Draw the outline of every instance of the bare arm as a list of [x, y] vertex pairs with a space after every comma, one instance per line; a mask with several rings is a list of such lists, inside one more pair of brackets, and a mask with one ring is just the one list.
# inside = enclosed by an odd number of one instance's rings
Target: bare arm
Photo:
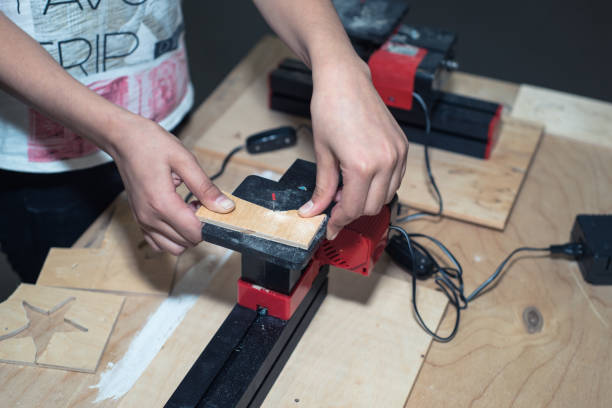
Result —
[[[362, 215], [376, 215], [383, 205], [391, 200], [399, 186], [404, 173], [408, 146], [405, 136], [372, 85], [367, 65], [356, 55], [333, 7], [330, 0], [289, 1], [285, 0], [254, 0], [256, 4], [270, 25], [288, 45], [313, 71], [313, 93], [311, 108], [317, 164], [317, 185], [311, 201], [302, 208], [301, 213], [305, 216], [315, 215], [324, 210], [335, 197], [338, 201], [328, 224], [328, 237], [333, 238], [343, 226]], [[337, 193], [338, 180], [340, 171], [343, 178], [344, 189]]]
[[209, 180], [192, 154], [186, 150], [178, 140], [154, 122], [134, 114], [109, 102], [74, 79], [36, 42], [1, 13], [0, 15], [0, 86], [29, 105], [92, 141], [114, 158], [123, 179], [132, 208], [145, 234], [147, 241], [156, 249], [162, 249], [178, 254], [201, 240], [201, 224], [192, 211], [176, 192], [176, 187], [183, 181], [200, 201], [210, 209], [219, 212], [229, 212], [234, 206]]

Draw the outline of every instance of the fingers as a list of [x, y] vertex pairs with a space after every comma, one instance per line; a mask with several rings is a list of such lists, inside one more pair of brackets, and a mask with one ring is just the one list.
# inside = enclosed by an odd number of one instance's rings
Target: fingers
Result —
[[356, 169], [347, 169], [347, 171], [343, 171], [344, 183], [341, 200], [336, 205], [333, 209], [327, 227], [327, 236], [329, 240], [334, 239], [343, 227], [362, 215], [366, 202], [363, 198], [367, 197], [372, 177], [372, 173], [363, 167]]
[[143, 230], [146, 239], [153, 249], [158, 250], [164, 250], [176, 255], [182, 253], [186, 248], [191, 247], [201, 241], [201, 224], [190, 207], [183, 202], [177, 194], [169, 194], [165, 200], [152, 202], [149, 214], [143, 216], [141, 212], [136, 214]]
[[398, 163], [396, 164], [389, 182], [386, 197], [385, 203], [389, 203], [393, 198], [395, 194], [400, 187], [405, 173], [408, 148], [407, 142], [398, 148]]
[[378, 173], [374, 176], [366, 198], [365, 205], [363, 211], [363, 215], [367, 215], [370, 216], [378, 214], [387, 202], [387, 197], [390, 184], [391, 172], [386, 171]]
[[170, 239], [179, 244], [183, 245], [186, 243], [180, 240], [179, 237], [187, 241], [187, 246], [192, 246], [198, 243], [202, 240], [201, 235], [202, 224], [197, 218], [192, 206], [185, 204], [179, 196], [176, 194], [168, 197], [168, 207], [171, 211], [166, 211], [163, 216], [164, 225], [160, 225], [159, 232], [167, 232], [166, 236]]
[[175, 188], [181, 185], [182, 181], [181, 177], [176, 174], [175, 172], [171, 172], [172, 181]]
[[316, 186], [310, 201], [304, 204], [299, 210], [299, 214], [304, 217], [308, 217], [320, 214], [328, 207], [336, 195], [338, 190], [339, 172], [337, 162], [332, 153], [326, 148], [322, 148], [317, 151], [317, 163]]
[[390, 202], [393, 198], [396, 192], [399, 188], [403, 177], [403, 173], [400, 166], [396, 169], [398, 170], [394, 171], [388, 184], [388, 187], [385, 196], [385, 204]]
[[367, 159], [362, 159], [360, 165], [350, 164], [342, 171], [345, 182], [339, 202], [334, 209], [328, 225], [328, 237], [332, 240], [344, 226], [363, 215], [375, 215], [379, 213], [384, 205], [391, 201], [401, 182], [405, 169], [405, 164], [407, 153], [407, 144], [401, 138], [399, 143], [385, 146], [380, 146], [378, 152], [370, 152]]
[[143, 231], [144, 233], [144, 238], [147, 243], [157, 252], [161, 252], [162, 250], [149, 235], [149, 234]]
[[189, 157], [183, 159], [179, 162], [173, 164], [174, 170], [177, 174], [184, 182], [197, 199], [209, 210], [221, 213], [227, 213], [232, 211], [235, 205], [233, 201], [223, 194], [210, 180], [206, 175], [193, 155], [189, 155]]
[[170, 240], [163, 235], [154, 231], [149, 231], [144, 234], [145, 239], [154, 250], [158, 251], [166, 251], [176, 256], [180, 255], [181, 253], [185, 251], [186, 247], [178, 244]]

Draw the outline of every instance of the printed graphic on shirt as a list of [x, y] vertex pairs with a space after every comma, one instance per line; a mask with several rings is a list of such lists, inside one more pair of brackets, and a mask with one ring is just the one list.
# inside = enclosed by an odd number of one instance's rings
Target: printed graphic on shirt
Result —
[[[164, 119], [180, 104], [188, 89], [188, 76], [184, 50], [180, 50], [160, 64], [128, 76], [123, 76], [113, 79], [93, 82], [87, 86], [106, 99], [126, 109], [145, 117], [158, 122]], [[30, 132], [28, 140], [28, 160], [32, 162], [46, 162], [85, 156], [97, 150], [96, 146], [78, 136], [70, 130], [31, 109], [30, 120]]]
[[[183, 37], [184, 27], [179, 0], [0, 0], [0, 10], [43, 46], [64, 69], [82, 83], [108, 100], [133, 112], [158, 122], [184, 115], [191, 107], [185, 101], [190, 85]], [[12, 134], [6, 137], [12, 145], [5, 149], [0, 145], [0, 159], [10, 154], [10, 161], [16, 162], [15, 152], [21, 149], [24, 161], [32, 163], [51, 163], [87, 156], [98, 150], [95, 146], [59, 124], [30, 109], [28, 115], [29, 127], [22, 129], [21, 139]], [[0, 124], [0, 131], [16, 132], [20, 129]], [[0, 107], [9, 102], [8, 96], [0, 92]], [[15, 139], [23, 141], [22, 147], [15, 146]]]
[[80, 137], [70, 130], [35, 111], [31, 109], [30, 114], [30, 120], [31, 136], [28, 142], [28, 159], [32, 162], [47, 162], [70, 158], [80, 157], [94, 152], [98, 149], [94, 144]]

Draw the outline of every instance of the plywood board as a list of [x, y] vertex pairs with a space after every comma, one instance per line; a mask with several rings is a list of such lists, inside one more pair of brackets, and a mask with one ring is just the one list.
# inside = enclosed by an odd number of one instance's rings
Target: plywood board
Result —
[[513, 117], [544, 123], [547, 133], [597, 145], [612, 147], [612, 104], [602, 101], [529, 85], [521, 85], [512, 112]]
[[[612, 356], [609, 352], [612, 346], [612, 287], [585, 285], [575, 263], [562, 259], [553, 260], [527, 257], [514, 263], [491, 294], [478, 299], [463, 313], [457, 338], [448, 344], [432, 343], [407, 402], [408, 407], [445, 407], [453, 403], [459, 406], [509, 406], [519, 400], [523, 406], [567, 405], [604, 407], [612, 398], [611, 378]], [[534, 172], [523, 187], [522, 195], [504, 233], [449, 219], [438, 222], [410, 222], [410, 229], [440, 238], [459, 258], [465, 270], [465, 284], [468, 291], [484, 280], [511, 250], [522, 245], [545, 245], [566, 240], [576, 212], [612, 213], [612, 168], [611, 151], [561, 138], [545, 137], [533, 167]], [[233, 256], [215, 278], [134, 386], [122, 397], [98, 402], [96, 407], [162, 407], [208, 342], [235, 302], [235, 282], [239, 275], [239, 256]], [[98, 396], [98, 389], [90, 387], [99, 383], [101, 375], [119, 364], [135, 337], [164, 299], [153, 296], [129, 296], [95, 375], [0, 363], [0, 396], [6, 406], [51, 407], [89, 407]], [[541, 333], [528, 334], [522, 321], [522, 310], [528, 306], [537, 306], [545, 319]], [[241, 164], [231, 163], [221, 181], [229, 183], [224, 189], [237, 185], [249, 173]], [[384, 390], [391, 385], [376, 381], [379, 372], [373, 372], [359, 392]], [[371, 279], [355, 276], [337, 295], [341, 300], [350, 297], [351, 285], [371, 283]], [[203, 243], [179, 258], [188, 265], [198, 262], [197, 252], [210, 248]], [[453, 323], [453, 312], [449, 310], [439, 329], [441, 334], [449, 333]], [[354, 305], [359, 306], [368, 302], [367, 291], [359, 287], [355, 292]], [[198, 159], [216, 169], [221, 163], [212, 156], [201, 154]], [[293, 382], [312, 375], [306, 370], [295, 370]], [[399, 311], [406, 320], [412, 319], [411, 308]], [[316, 334], [330, 341], [339, 341], [324, 331]], [[418, 299], [422, 298], [421, 288], [432, 283], [419, 281]], [[280, 406], [307, 406], [292, 400]], [[409, 279], [405, 271], [388, 277]], [[318, 405], [334, 404], [321, 398]], [[377, 331], [371, 342], [380, 341]], [[356, 339], [350, 330], [345, 335]]]
[[126, 196], [122, 195], [115, 201], [115, 209], [100, 248], [51, 248], [37, 282], [41, 285], [107, 291], [122, 293], [167, 294], [173, 282], [176, 257], [166, 253], [157, 253], [145, 242], [140, 228], [132, 216]]
[[448, 92], [502, 104], [506, 108], [512, 107], [515, 101], [519, 88], [517, 84], [497, 79], [488, 78], [458, 71], [454, 71], [450, 73], [446, 82], [442, 84], [442, 90]]
[[[500, 138], [490, 160], [482, 160], [431, 148], [431, 155], [433, 171], [444, 200], [446, 216], [502, 230], [505, 225], [536, 150], [542, 133], [542, 126], [514, 119], [504, 118]], [[202, 135], [196, 145], [196, 149], [223, 157], [237, 145], [243, 144], [248, 136], [262, 130], [285, 125], [296, 125], [309, 122], [302, 118], [270, 110], [267, 106], [267, 76], [261, 75], [214, 124]], [[398, 194], [401, 202], [420, 210], [436, 211], [437, 205], [426, 177], [422, 145], [411, 144], [406, 174]], [[275, 152], [251, 155], [245, 152], [238, 153], [231, 161], [283, 173], [297, 157], [315, 162], [312, 137], [307, 131], [301, 131], [295, 147]]]
[[[21, 284], [11, 296], [0, 305], [0, 324], [7, 332], [0, 341], [0, 361], [5, 362], [79, 371], [90, 373], [95, 372], [124, 301], [122, 296], [25, 284]], [[42, 321], [46, 320], [63, 308], [63, 323], [73, 327], [56, 327], [45, 322], [33, 324], [26, 312], [26, 308], [30, 309], [30, 313], [37, 313], [43, 316]]]
[[[607, 407], [612, 399], [612, 310], [612, 287], [586, 285], [575, 263], [564, 260], [526, 257], [513, 264], [491, 294], [478, 299], [463, 313], [457, 338], [449, 344], [433, 343], [410, 394], [406, 407], [491, 406], [572, 406]], [[466, 273], [464, 279], [468, 290], [484, 280], [512, 249], [525, 245], [545, 245], [566, 240], [576, 213], [612, 213], [612, 150], [557, 137], [544, 137], [505, 233], [454, 220], [410, 222], [410, 230], [441, 238], [458, 255]], [[138, 381], [125, 396], [96, 403], [96, 407], [162, 407], [207, 343], [235, 302], [235, 282], [239, 273], [239, 257], [233, 257], [212, 282]], [[90, 387], [98, 383], [103, 372], [117, 365], [137, 334], [164, 300], [156, 296], [128, 296], [100, 366], [95, 375], [0, 363], [0, 398], [5, 406], [52, 407], [90, 407], [96, 398], [98, 390]], [[192, 116], [194, 137], [201, 135], [242, 89], [245, 78], [260, 73], [265, 62], [274, 64], [280, 57], [279, 39], [265, 38], [219, 89], [214, 100], [210, 100]], [[543, 315], [544, 324], [541, 333], [528, 334], [522, 321], [522, 312], [526, 306], [537, 306]], [[252, 169], [244, 173], [245, 166], [232, 161], [218, 183], [230, 192]], [[214, 173], [220, 166], [219, 152], [196, 151], [204, 169]], [[208, 246], [203, 244], [181, 255], [179, 264], [190, 265], [198, 261], [197, 253]], [[99, 241], [105, 221], [99, 219], [81, 244]], [[383, 390], [389, 385], [376, 381], [378, 372], [373, 372], [362, 389]], [[486, 99], [487, 79], [479, 76], [473, 83]], [[454, 322], [450, 312], [441, 324], [440, 333], [448, 333]], [[306, 406], [293, 400], [281, 406]], [[410, 309], [403, 310], [404, 319], [412, 319]], [[294, 376], [306, 375], [297, 369]], [[368, 302], [363, 297], [355, 303]], [[328, 333], [317, 333], [325, 339]], [[419, 282], [426, 286], [432, 282]]]
[[321, 227], [327, 216], [323, 215], [307, 218], [300, 217], [296, 210], [282, 211], [274, 211], [246, 201], [227, 193], [225, 194], [235, 202], [235, 207], [232, 212], [224, 214], [213, 212], [202, 206], [196, 211], [196, 216], [203, 222], [263, 238], [291, 246], [308, 249], [313, 239]]
[[[309, 379], [316, 387], [323, 387], [333, 374], [321, 376], [317, 364], [325, 363], [326, 367], [351, 367], [355, 375], [377, 383], [357, 391], [351, 382], [334, 384], [351, 399], [345, 406], [359, 405], [359, 399], [369, 393], [368, 400], [401, 401], [398, 406], [402, 406], [410, 391], [410, 384], [421, 366], [431, 341], [421, 330], [413, 326], [414, 322], [410, 312], [409, 280], [404, 272], [400, 279], [390, 275], [387, 262], [382, 260], [372, 277], [366, 277], [350, 272], [335, 269], [330, 272], [331, 284], [329, 293], [300, 343], [318, 339], [319, 343], [327, 343], [350, 349], [340, 353], [327, 352], [317, 349], [315, 354], [324, 353], [320, 358], [312, 354], [312, 345], [293, 352], [299, 362], [315, 359], [315, 366], [285, 366], [289, 371], [288, 377], [296, 381], [303, 377]], [[121, 407], [152, 406], [163, 406], [232, 308], [235, 301], [235, 284], [240, 272], [240, 255], [234, 254], [216, 275], [175, 333], [151, 363], [147, 371], [119, 402], [108, 400], [103, 402], [116, 404]], [[435, 327], [445, 308], [446, 300], [439, 292], [423, 287], [418, 298], [430, 324]], [[314, 404], [303, 406], [319, 406], [334, 405], [334, 395], [319, 395]], [[277, 387], [282, 394], [286, 385], [278, 383], [273, 386], [272, 394]], [[360, 365], [352, 359], [361, 354], [366, 359]], [[390, 388], [393, 398], [385, 397]], [[332, 330], [338, 321], [345, 321]], [[320, 319], [322, 325], [313, 325]], [[382, 341], [379, 336], [388, 336]], [[359, 347], [366, 342], [365, 349]]]
[[[436, 149], [430, 149], [432, 171], [444, 201], [444, 215], [449, 217], [500, 230], [504, 229], [538, 146], [542, 133], [542, 127], [536, 124], [513, 120], [503, 120], [500, 138], [489, 160], [482, 160]], [[425, 170], [423, 146], [411, 144], [404, 180], [398, 192], [401, 201], [414, 208], [434, 212], [438, 209], [437, 201], [432, 193], [428, 178]]]
[[[428, 351], [431, 339], [417, 324], [411, 313], [410, 281], [406, 279], [395, 279], [379, 272], [398, 267], [382, 261], [372, 276], [365, 278], [350, 272], [333, 268], [330, 272], [329, 293], [280, 375], [264, 402], [263, 407], [403, 407]], [[446, 307], [447, 299], [442, 293], [423, 287], [418, 292], [419, 309], [429, 327], [437, 328]]]

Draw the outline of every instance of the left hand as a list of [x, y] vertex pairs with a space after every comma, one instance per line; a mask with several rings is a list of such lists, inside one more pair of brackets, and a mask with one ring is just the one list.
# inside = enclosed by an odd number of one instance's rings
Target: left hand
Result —
[[[382, 101], [372, 83], [367, 65], [357, 57], [345, 64], [336, 63], [313, 71], [314, 90], [311, 105], [311, 111], [317, 167], [316, 187], [311, 200], [300, 209], [300, 215], [307, 217], [318, 214], [325, 210], [335, 197], [338, 202], [332, 211], [327, 228], [327, 239], [333, 239], [344, 226], [363, 215], [374, 215], [379, 213], [383, 205], [391, 201], [401, 182], [405, 171], [408, 143], [405, 135]], [[343, 180], [343, 188], [338, 192], [338, 184], [340, 172]]]

